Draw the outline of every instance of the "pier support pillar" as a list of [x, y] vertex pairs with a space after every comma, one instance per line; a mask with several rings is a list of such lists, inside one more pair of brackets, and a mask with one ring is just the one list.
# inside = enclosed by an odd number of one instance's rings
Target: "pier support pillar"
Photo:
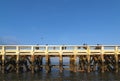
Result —
[[104, 72], [104, 55], [102, 54], [101, 56], [102, 65], [101, 68], [102, 66], [101, 70], [103, 74]]
[[19, 73], [19, 55], [16, 55], [16, 73]]
[[77, 66], [76, 62], [77, 58], [76, 53], [74, 56], [74, 72], [77, 72]]
[[4, 73], [4, 68], [5, 56], [5, 50], [4, 52], [5, 49], [3, 45], [2, 48], [2, 73]]
[[50, 64], [50, 56], [46, 55], [46, 73], [49, 73], [51, 71]]
[[59, 65], [60, 73], [64, 72], [63, 71], [63, 58], [62, 53], [63, 47], [61, 45], [59, 55], [60, 55], [59, 58]]
[[42, 61], [43, 57], [41, 56], [39, 56], [39, 60], [40, 64], [39, 67], [40, 65], [41, 71], [43, 69], [42, 64], [43, 62]]
[[79, 55], [79, 57], [78, 68], [79, 72], [81, 69], [81, 59]]
[[48, 54], [48, 46], [46, 46], [46, 50], [45, 54], [46, 60], [46, 73], [49, 73], [51, 71], [50, 62], [50, 56]]
[[102, 62], [101, 67], [101, 71], [103, 74], [105, 69], [104, 62], [104, 47], [102, 45], [101, 50], [101, 64]]
[[2, 73], [4, 73], [4, 62], [5, 58], [3, 54], [2, 56]]
[[60, 73], [64, 72], [63, 71], [63, 59], [62, 55], [60, 55], [59, 60], [59, 65]]
[[115, 68], [116, 72], [115, 70], [116, 74], [119, 70], [118, 63], [118, 46], [116, 46], [115, 49], [115, 62], [116, 60]]
[[31, 55], [31, 63], [32, 61], [31, 66], [31, 70], [33, 74], [34, 72], [34, 55]]
[[80, 58], [80, 65], [81, 71], [85, 71], [85, 63], [86, 57], [83, 55], [81, 55]]
[[74, 59], [73, 64], [73, 68], [74, 66], [73, 71], [76, 72], [77, 70], [77, 62], [76, 64], [77, 56], [77, 51], [78, 47], [74, 47], [74, 54], [73, 61]]
[[115, 55], [116, 65], [115, 63], [115, 68], [116, 72], [115, 70], [116, 74], [118, 71], [118, 55]]
[[70, 57], [70, 70], [71, 72], [74, 71], [74, 58], [72, 54]]
[[17, 45], [16, 50], [16, 73], [19, 73], [19, 47]]
[[87, 58], [87, 71], [89, 74], [90, 70], [90, 48], [91, 47], [87, 46], [87, 55], [88, 53]]
[[90, 55], [88, 55], [87, 58], [88, 63], [87, 67], [87, 71], [89, 74], [90, 70]]

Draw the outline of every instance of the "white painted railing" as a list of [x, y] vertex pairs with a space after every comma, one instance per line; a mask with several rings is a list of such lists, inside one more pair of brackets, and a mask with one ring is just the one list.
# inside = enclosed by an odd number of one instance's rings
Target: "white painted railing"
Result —
[[[88, 54], [88, 50], [90, 54], [102, 54], [100, 53], [109, 54], [113, 54], [117, 53], [120, 54], [120, 46], [112, 45], [0, 45], [0, 54], [4, 51], [6, 53], [16, 53], [18, 51], [20, 53], [32, 53], [41, 54], [39, 53], [43, 54], [47, 52], [46, 51], [49, 53], [59, 53], [61, 51], [64, 55], [65, 53], [67, 54], [68, 52], [68, 55], [74, 53], [75, 50], [77, 54], [77, 55]], [[117, 46], [117, 50], [116, 48]]]

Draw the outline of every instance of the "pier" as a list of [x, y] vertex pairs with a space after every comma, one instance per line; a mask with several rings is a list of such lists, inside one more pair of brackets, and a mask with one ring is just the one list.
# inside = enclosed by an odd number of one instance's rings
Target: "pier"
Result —
[[[31, 71], [33, 73], [41, 71], [44, 69], [45, 69], [46, 73], [52, 72], [51, 71], [51, 69], [54, 68], [58, 68], [61, 73], [65, 70], [69, 70], [72, 72], [87, 72], [96, 71], [104, 73], [106, 71], [119, 72], [120, 68], [120, 46], [118, 45], [0, 45], [0, 69], [1, 73], [10, 72], [17, 72], [15, 73]], [[51, 58], [57, 58], [55, 57], [59, 58], [59, 64], [55, 65], [52, 65], [52, 62]], [[69, 58], [69, 62], [68, 65], [65, 65], [64, 62], [63, 58], [64, 58], [67, 57]], [[43, 57], [45, 60], [45, 64], [43, 64]], [[66, 69], [65, 66], [68, 66]]]

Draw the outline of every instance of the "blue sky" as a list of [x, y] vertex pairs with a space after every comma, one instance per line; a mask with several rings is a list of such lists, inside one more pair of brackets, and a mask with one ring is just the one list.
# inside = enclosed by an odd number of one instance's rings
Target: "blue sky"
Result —
[[0, 43], [13, 44], [81, 44], [86, 43], [91, 45], [92, 44], [120, 44], [120, 0], [0, 0], [0, 31], [1, 29], [0, 38]]

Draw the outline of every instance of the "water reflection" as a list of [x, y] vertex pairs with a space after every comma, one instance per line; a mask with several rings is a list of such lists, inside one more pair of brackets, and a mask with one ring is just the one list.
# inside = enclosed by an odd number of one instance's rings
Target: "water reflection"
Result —
[[[59, 73], [59, 68], [52, 68], [50, 73], [46, 74], [45, 68], [42, 69], [44, 70], [35, 73], [33, 74], [29, 71], [30, 72], [26, 72], [17, 74], [14, 72], [3, 74], [1, 72], [0, 77], [0, 81], [119, 81], [120, 79], [119, 74], [120, 76], [120, 73], [108, 72], [103, 73], [99, 72], [95, 71], [97, 72], [89, 72], [91, 73], [83, 72], [79, 72], [73, 73], [75, 72], [71, 72], [68, 70], [64, 70], [63, 73]], [[69, 59], [67, 60], [63, 58], [64, 62], [64, 64], [68, 64], [69, 60]], [[54, 61], [52, 62], [53, 66], [55, 64], [59, 64], [59, 60], [58, 61]], [[43, 60], [43, 64], [45, 64], [45, 60], [43, 57], [44, 62]], [[52, 57], [51, 59], [53, 59]]]
[[51, 73], [46, 74], [45, 71], [44, 71], [37, 73], [33, 74], [30, 72], [16, 74], [16, 73], [0, 74], [0, 81], [119, 81], [120, 79], [119, 75], [120, 73], [113, 73], [109, 72], [101, 73], [96, 72], [86, 73], [81, 73], [79, 72], [75, 73], [68, 71], [63, 71], [63, 73], [59, 73], [59, 70], [55, 69], [53, 69]]

